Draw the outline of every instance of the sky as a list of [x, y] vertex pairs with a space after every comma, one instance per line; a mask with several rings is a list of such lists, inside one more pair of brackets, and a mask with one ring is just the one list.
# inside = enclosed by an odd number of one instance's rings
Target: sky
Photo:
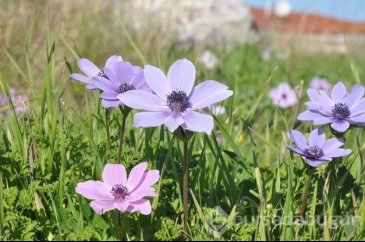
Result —
[[[332, 17], [343, 20], [354, 22], [365, 22], [365, 0], [287, 0], [291, 3], [292, 11], [296, 12], [313, 13], [320, 14], [326, 16]], [[269, 6], [273, 4], [279, 0], [242, 0], [250, 6], [259, 7], [263, 8], [268, 5]]]

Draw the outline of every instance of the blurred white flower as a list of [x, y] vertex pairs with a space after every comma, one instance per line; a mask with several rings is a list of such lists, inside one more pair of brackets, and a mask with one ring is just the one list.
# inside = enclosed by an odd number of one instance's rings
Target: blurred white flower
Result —
[[269, 47], [268, 47], [264, 49], [261, 54], [261, 58], [265, 61], [267, 61], [271, 59], [272, 53], [272, 49]]
[[280, 60], [287, 60], [289, 57], [289, 52], [285, 51], [286, 52], [282, 51], [277, 51], [276, 54], [276, 58]]
[[216, 105], [211, 105], [213, 106], [209, 106], [208, 108], [211, 114], [216, 115], [214, 116], [218, 116], [222, 115], [226, 113], [226, 108], [224, 106]]
[[322, 78], [315, 76], [317, 77], [313, 77], [310, 84], [310, 87], [316, 89], [318, 91], [323, 91], [327, 93], [331, 90], [332, 86], [326, 79]]
[[277, 87], [270, 90], [269, 95], [275, 105], [281, 108], [287, 108], [296, 105], [298, 102], [298, 98], [297, 94], [293, 88], [287, 83], [283, 82], [284, 83], [280, 83]]
[[278, 0], [274, 6], [274, 11], [275, 15], [281, 18], [283, 18], [289, 16], [291, 12], [291, 5], [289, 1], [287, 0]]
[[213, 70], [217, 66], [219, 62], [217, 56], [215, 54], [208, 50], [207, 50], [203, 52], [199, 59], [200, 63], [206, 68], [210, 70]]

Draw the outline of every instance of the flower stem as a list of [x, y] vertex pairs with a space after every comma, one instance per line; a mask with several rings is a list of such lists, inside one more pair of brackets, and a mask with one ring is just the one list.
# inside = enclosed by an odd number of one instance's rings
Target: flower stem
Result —
[[310, 168], [309, 167], [308, 177], [305, 186], [304, 191], [302, 197], [302, 202], [301, 206], [300, 213], [301, 218], [303, 218], [305, 214], [305, 212], [307, 205], [309, 189], [311, 184], [312, 177], [314, 169]]
[[122, 115], [122, 123], [120, 131], [119, 143], [118, 152], [117, 161], [119, 165], [121, 162], [122, 154], [124, 145], [124, 141], [126, 125], [127, 118], [130, 111], [130, 109], [122, 109], [121, 107]]
[[121, 212], [117, 211], [115, 211], [112, 216], [115, 228], [115, 235], [119, 242], [120, 241], [126, 241], [126, 228], [127, 222], [125, 216]]
[[108, 109], [106, 109], [105, 112], [105, 125], [107, 140], [107, 146], [108, 150], [111, 150], [111, 146], [110, 133], [110, 115], [111, 111]]
[[189, 163], [188, 165], [189, 157], [189, 142], [190, 141], [186, 140], [182, 143], [184, 143], [183, 165], [183, 221], [184, 239], [188, 241], [188, 220], [189, 210], [188, 201], [189, 177], [188, 170], [189, 172]]

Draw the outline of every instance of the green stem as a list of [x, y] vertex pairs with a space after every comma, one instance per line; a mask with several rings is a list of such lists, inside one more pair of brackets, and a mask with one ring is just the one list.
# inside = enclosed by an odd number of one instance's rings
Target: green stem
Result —
[[123, 149], [124, 141], [125, 132], [127, 116], [128, 116], [128, 113], [122, 112], [122, 124], [120, 132], [119, 143], [118, 151], [118, 155], [117, 160], [119, 165], [121, 162]]
[[4, 223], [3, 225], [4, 217], [4, 211], [3, 200], [4, 202], [3, 197], [3, 179], [2, 170], [0, 170], [0, 237], [2, 237], [4, 232]]
[[110, 110], [108, 109], [106, 109], [105, 114], [105, 125], [107, 140], [107, 146], [108, 150], [111, 150], [111, 146], [110, 131]]
[[304, 191], [302, 197], [302, 202], [301, 206], [300, 213], [301, 218], [303, 218], [305, 214], [305, 212], [307, 205], [309, 189], [311, 184], [312, 177], [314, 169], [312, 168], [308, 168], [310, 169], [309, 172], [308, 177], [306, 182]]
[[114, 212], [112, 217], [115, 227], [115, 235], [118, 241], [125, 241], [126, 239], [126, 222], [123, 214], [117, 210], [117, 211]]
[[188, 203], [189, 205], [188, 199], [189, 199], [188, 195], [189, 183], [189, 172], [188, 174], [189, 168], [189, 163], [188, 165], [189, 157], [188, 158], [189, 154], [188, 155], [189, 149], [189, 140], [188, 142], [187, 140], [183, 142], [184, 144], [183, 166], [183, 221], [184, 239], [188, 241], [188, 222], [189, 208]]

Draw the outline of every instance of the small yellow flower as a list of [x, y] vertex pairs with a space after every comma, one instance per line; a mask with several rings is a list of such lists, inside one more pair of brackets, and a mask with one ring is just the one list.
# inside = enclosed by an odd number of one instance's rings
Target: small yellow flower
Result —
[[239, 135], [237, 139], [238, 143], [240, 143], [240, 144], [244, 141], [244, 137], [241, 133], [241, 135]]

